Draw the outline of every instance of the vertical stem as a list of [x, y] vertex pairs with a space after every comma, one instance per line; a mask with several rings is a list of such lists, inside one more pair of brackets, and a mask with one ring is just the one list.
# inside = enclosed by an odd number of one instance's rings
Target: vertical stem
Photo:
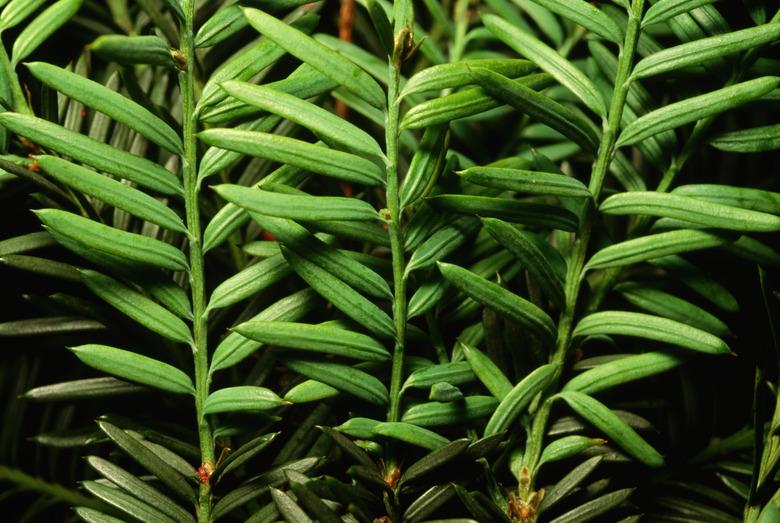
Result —
[[[568, 267], [565, 284], [565, 307], [559, 319], [556, 347], [551, 357], [551, 361], [556, 367], [556, 378], [551, 385], [551, 389], [556, 387], [571, 343], [571, 336], [575, 321], [585, 262], [594, 221], [597, 217], [596, 204], [600, 195], [605, 177], [613, 158], [622, 115], [630, 85], [629, 79], [640, 33], [641, 21], [645, 0], [634, 0], [628, 14], [628, 22], [625, 39], [620, 52], [615, 85], [599, 149], [592, 169], [589, 187], [593, 197], [588, 203], [583, 215], [571, 258]], [[531, 439], [527, 445], [529, 450], [523, 460], [533, 471], [538, 460], [547, 420], [550, 412], [549, 404], [545, 402], [535, 415]]]
[[387, 187], [386, 191], [387, 203], [390, 218], [389, 231], [391, 247], [394, 289], [393, 298], [393, 317], [396, 335], [393, 358], [391, 377], [389, 421], [398, 421], [400, 417], [400, 395], [404, 358], [407, 314], [406, 281], [404, 276], [405, 262], [403, 232], [401, 228], [401, 213], [399, 197], [398, 158], [398, 139], [399, 105], [398, 94], [400, 62], [393, 59], [389, 65], [388, 108], [386, 124]]
[[[353, 30], [355, 9], [355, 0], [341, 0], [339, 14], [339, 39], [346, 42], [351, 42]], [[337, 100], [336, 105], [336, 114], [344, 119], [348, 119], [349, 109], [343, 100]]]
[[599, 198], [605, 177], [614, 156], [616, 140], [630, 84], [628, 80], [632, 69], [634, 56], [640, 32], [641, 19], [645, 0], [634, 0], [629, 15], [626, 36], [620, 54], [614, 90], [597, 157], [592, 170], [589, 186], [592, 197], [582, 219], [572, 258], [567, 275], [565, 287], [566, 306], [560, 319], [557, 346], [551, 362], [561, 365], [565, 358], [571, 338], [571, 332], [583, 276], [582, 272], [586, 257], [593, 224], [596, 214], [595, 205]]
[[[181, 31], [182, 52], [185, 68], [180, 74], [180, 84], [183, 107], [183, 139], [184, 151], [182, 172], [185, 196], [186, 220], [190, 238], [189, 250], [190, 262], [190, 284], [194, 318], [193, 325], [193, 347], [196, 391], [195, 396], [196, 413], [202, 464], [201, 469], [208, 474], [214, 469], [214, 452], [211, 428], [203, 411], [209, 388], [206, 315], [205, 310], [205, 285], [200, 216], [198, 201], [199, 191], [197, 180], [197, 155], [195, 101], [195, 78], [194, 25], [195, 0], [183, 0], [182, 5], [185, 16]], [[210, 486], [207, 482], [202, 482], [199, 491], [197, 513], [199, 522], [204, 523], [210, 520], [211, 501]]]
[[339, 39], [343, 41], [352, 42], [352, 34], [355, 6], [355, 0], [341, 0], [339, 15]]

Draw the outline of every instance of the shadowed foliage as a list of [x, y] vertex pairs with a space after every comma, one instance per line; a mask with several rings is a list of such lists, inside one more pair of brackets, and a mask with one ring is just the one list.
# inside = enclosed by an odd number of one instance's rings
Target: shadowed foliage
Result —
[[0, 510], [9, 521], [288, 522], [408, 523], [646, 521], [769, 523], [780, 519], [780, 430], [778, 318], [780, 109], [780, 10], [770, 0], [443, 0], [330, 0], [0, 0], [0, 278], [5, 308], [0, 321]]

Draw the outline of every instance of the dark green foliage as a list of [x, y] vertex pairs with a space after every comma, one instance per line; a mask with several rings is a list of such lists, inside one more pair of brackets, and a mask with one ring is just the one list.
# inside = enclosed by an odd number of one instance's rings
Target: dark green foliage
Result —
[[5, 307], [0, 323], [0, 511], [8, 521], [169, 522], [486, 522], [687, 521], [768, 523], [780, 517], [780, 429], [778, 317], [780, 110], [780, 13], [774, 1], [652, 0], [490, 0], [310, 2], [299, 0], [0, 0], [0, 279]]

